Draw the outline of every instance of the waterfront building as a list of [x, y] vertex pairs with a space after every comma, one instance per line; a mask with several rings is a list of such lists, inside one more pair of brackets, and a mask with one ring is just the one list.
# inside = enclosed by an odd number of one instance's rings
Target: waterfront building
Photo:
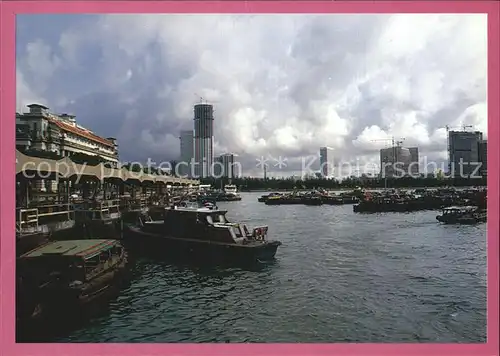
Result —
[[195, 166], [194, 172], [197, 177], [208, 177], [212, 175], [212, 170], [214, 158], [213, 145], [214, 138], [213, 129], [214, 121], [213, 110], [213, 106], [209, 104], [196, 104], [194, 107], [194, 134], [193, 138], [194, 142], [194, 160]]
[[320, 161], [320, 172], [323, 178], [328, 178], [332, 175], [333, 171], [333, 149], [329, 147], [321, 147], [319, 151]]
[[482, 132], [476, 131], [448, 131], [449, 172], [451, 177], [461, 177], [459, 176], [467, 177], [473, 174], [477, 167], [480, 161], [480, 157], [479, 153], [480, 147], [480, 142], [483, 141], [483, 136]]
[[79, 153], [94, 156], [99, 156], [105, 161], [110, 163], [115, 167], [118, 163], [118, 146], [115, 138], [110, 137], [106, 138], [100, 137], [90, 130], [83, 127], [77, 124], [75, 116], [67, 114], [55, 114], [50, 112], [48, 107], [37, 104], [28, 105], [29, 111], [22, 114], [16, 113], [16, 148], [22, 151], [29, 150], [29, 149], [54, 152], [63, 157], [69, 157]]
[[[90, 130], [83, 127], [77, 124], [75, 115], [65, 114], [57, 114], [50, 112], [48, 107], [38, 104], [28, 105], [29, 111], [24, 113], [16, 113], [16, 148], [22, 152], [32, 150], [53, 152], [59, 156], [70, 157], [79, 154], [83, 154], [91, 156], [98, 156], [113, 167], [117, 166], [119, 161], [118, 146], [115, 138], [110, 137], [106, 138], [101, 137]], [[39, 180], [36, 184], [37, 188], [42, 191], [49, 190], [55, 190], [57, 185], [57, 181], [43, 180]]]
[[194, 158], [194, 149], [193, 130], [184, 130], [180, 132], [180, 162], [182, 162], [178, 169], [178, 173], [182, 176], [192, 176], [191, 164]]

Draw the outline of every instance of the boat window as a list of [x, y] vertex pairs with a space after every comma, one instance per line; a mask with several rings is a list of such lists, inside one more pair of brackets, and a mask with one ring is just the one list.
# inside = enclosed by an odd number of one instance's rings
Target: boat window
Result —
[[100, 262], [99, 259], [99, 255], [97, 255], [93, 257], [86, 260], [85, 263], [85, 269], [86, 273], [87, 273], [93, 270], [98, 266]]
[[110, 257], [111, 250], [110, 252], [110, 250], [106, 250], [106, 251], [101, 252], [99, 256], [100, 263], [101, 262], [106, 262]]
[[218, 219], [220, 223], [225, 223], [226, 221], [226, 220], [224, 215], [220, 214], [219, 216], [218, 214]]
[[121, 253], [121, 247], [117, 246], [114, 246], [111, 250], [111, 254], [114, 255], [120, 255]]
[[207, 222], [211, 225], [213, 225], [214, 222], [212, 217], [211, 215], [207, 215], [206, 220], [207, 218]]

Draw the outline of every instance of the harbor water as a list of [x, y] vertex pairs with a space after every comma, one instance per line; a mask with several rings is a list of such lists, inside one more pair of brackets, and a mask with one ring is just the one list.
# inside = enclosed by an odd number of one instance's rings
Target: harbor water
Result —
[[58, 342], [371, 342], [486, 342], [486, 223], [474, 226], [442, 225], [436, 221], [437, 210], [408, 213], [358, 214], [352, 212], [352, 205], [334, 206], [305, 206], [301, 205], [267, 206], [256, 201], [262, 193], [242, 193], [243, 201], [218, 204], [220, 208], [229, 208], [228, 219], [253, 225], [269, 224], [269, 238], [282, 241], [274, 262], [257, 266], [237, 267], [216, 267], [162, 260], [156, 256], [136, 256], [133, 261], [131, 280], [109, 304], [107, 308], [77, 325], [60, 332], [45, 341]]

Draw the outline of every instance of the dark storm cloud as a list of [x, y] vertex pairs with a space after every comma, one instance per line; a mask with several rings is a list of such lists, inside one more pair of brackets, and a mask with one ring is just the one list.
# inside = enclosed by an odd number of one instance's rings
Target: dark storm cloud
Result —
[[81, 124], [104, 136], [115, 136], [119, 140], [122, 159], [143, 161], [150, 157], [155, 161], [175, 159], [179, 153], [178, 135], [180, 130], [192, 128], [192, 106], [202, 97], [215, 105], [215, 136], [217, 153], [228, 151], [237, 153], [247, 172], [259, 173], [256, 159], [261, 156], [284, 157], [289, 164], [279, 167], [270, 164], [269, 169], [285, 173], [300, 169], [303, 157], [317, 154], [320, 146], [333, 146], [337, 158], [346, 160], [375, 160], [384, 144], [371, 141], [388, 137], [406, 137], [406, 143], [419, 146], [421, 153], [442, 157], [446, 146], [444, 125], [474, 124], [478, 129], [486, 130], [486, 25], [483, 15], [396, 15], [277, 15], [233, 16], [211, 15], [168, 15], [46, 16], [20, 17], [18, 29], [18, 108], [33, 101], [41, 101], [55, 111], [74, 113]]

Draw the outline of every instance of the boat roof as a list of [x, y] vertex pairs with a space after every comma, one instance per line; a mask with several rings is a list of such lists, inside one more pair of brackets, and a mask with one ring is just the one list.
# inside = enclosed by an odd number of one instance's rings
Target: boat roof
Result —
[[50, 242], [28, 252], [21, 256], [21, 258], [30, 258], [50, 255], [84, 257], [84, 258], [102, 251], [117, 243], [117, 240], [105, 239], [87, 239], [83, 240], [71, 240]]
[[203, 208], [185, 207], [176, 207], [173, 209], [168, 209], [171, 211], [187, 212], [204, 213], [220, 213], [224, 214], [227, 213], [227, 210], [213, 209], [208, 208], [204, 207]]
[[475, 209], [478, 207], [472, 206], [452, 206], [450, 207], [445, 208], [442, 210], [470, 210]]

